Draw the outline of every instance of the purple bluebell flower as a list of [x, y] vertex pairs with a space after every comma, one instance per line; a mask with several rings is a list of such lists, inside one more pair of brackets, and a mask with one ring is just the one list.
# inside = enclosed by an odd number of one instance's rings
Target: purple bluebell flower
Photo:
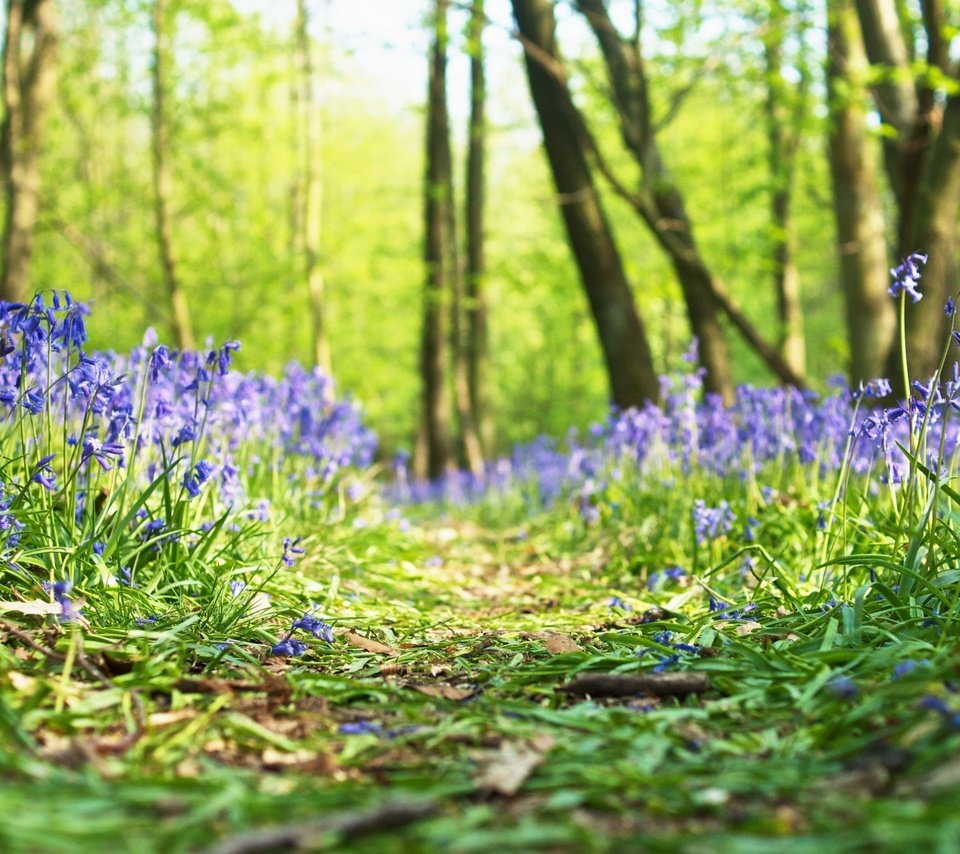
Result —
[[92, 458], [100, 465], [103, 470], [108, 471], [113, 468], [109, 458], [113, 457], [122, 460], [125, 447], [119, 442], [102, 442], [94, 437], [90, 436], [83, 439], [83, 450], [81, 456], [81, 464]]
[[850, 677], [837, 675], [832, 677], [826, 682], [825, 687], [832, 695], [840, 699], [855, 699], [859, 694], [859, 690], [854, 682]]
[[346, 735], [379, 735], [383, 732], [381, 725], [375, 722], [366, 720], [360, 720], [341, 724], [338, 728], [338, 733]]
[[304, 653], [307, 648], [306, 644], [292, 637], [288, 637], [275, 644], [271, 649], [271, 655], [275, 656], [290, 657], [295, 657]]
[[951, 317], [955, 314], [956, 310], [956, 303], [954, 297], [950, 296], [947, 300], [944, 309], [945, 313], [947, 317]]
[[302, 537], [298, 537], [294, 539], [286, 537], [283, 542], [283, 552], [280, 560], [288, 567], [294, 567], [296, 560], [296, 556], [305, 554], [305, 550], [297, 545], [302, 541]]
[[607, 601], [607, 606], [611, 609], [618, 609], [627, 612], [632, 611], [632, 606], [624, 601], [618, 596], [613, 596]]
[[55, 602], [61, 606], [61, 612], [57, 617], [62, 622], [69, 622], [75, 620], [80, 617], [80, 610], [74, 608], [72, 601], [68, 595], [74, 586], [71, 581], [66, 579], [53, 582], [43, 582], [44, 589], [52, 594]]
[[896, 680], [912, 673], [919, 668], [928, 666], [930, 662], [926, 659], [917, 660], [913, 659], [908, 659], [894, 667], [892, 673], [892, 679]]
[[927, 262], [929, 256], [915, 251], [909, 255], [896, 267], [890, 271], [894, 281], [888, 291], [890, 296], [896, 298], [902, 293], [907, 294], [915, 304], [922, 299], [922, 295], [917, 289], [921, 275], [918, 264]]
[[240, 595], [247, 586], [246, 582], [241, 580], [233, 580], [229, 582], [229, 588], [231, 596], [235, 598]]
[[148, 369], [151, 382], [156, 383], [171, 363], [170, 353], [168, 348], [164, 345], [159, 345], [153, 351], [149, 359]]
[[31, 477], [31, 481], [39, 484], [49, 491], [56, 491], [57, 486], [55, 474], [49, 465], [54, 458], [56, 454], [49, 454], [40, 459], [35, 465], [33, 473]]
[[310, 633], [318, 639], [327, 641], [329, 643], [334, 642], [334, 635], [332, 627], [320, 619], [309, 614], [304, 614], [304, 616], [294, 621], [291, 627], [291, 632], [301, 629]]
[[696, 539], [699, 544], [715, 540], [732, 529], [736, 517], [726, 500], [721, 500], [717, 507], [708, 507], [702, 499], [694, 500], [693, 516], [694, 530]]
[[24, 393], [21, 400], [21, 406], [26, 410], [32, 414], [38, 414], [42, 411], [45, 404], [46, 397], [39, 388], [34, 387]]

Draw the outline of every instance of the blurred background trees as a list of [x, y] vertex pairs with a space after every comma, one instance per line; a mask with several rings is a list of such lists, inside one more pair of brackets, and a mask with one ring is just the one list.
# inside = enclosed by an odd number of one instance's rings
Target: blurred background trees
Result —
[[[91, 347], [128, 347], [152, 324], [172, 344], [241, 338], [240, 366], [273, 371], [292, 359], [334, 370], [338, 387], [363, 401], [387, 451], [420, 444], [424, 471], [469, 464], [542, 431], [555, 434], [603, 417], [611, 400], [625, 405], [655, 396], [696, 332], [708, 388], [730, 398], [737, 383], [790, 381], [820, 388], [833, 373], [858, 381], [897, 373], [894, 305], [886, 293], [891, 265], [913, 249], [930, 253], [923, 302], [907, 307], [910, 361], [919, 376], [930, 372], [944, 328], [943, 302], [957, 287], [956, 229], [960, 194], [960, 108], [955, 41], [960, 10], [955, 2], [883, 0], [423, 0], [386, 7], [375, 0], [6, 0], [3, 24], [3, 114], [0, 167], [4, 195], [2, 297], [25, 300], [35, 289], [64, 288], [95, 305]], [[426, 453], [427, 410], [446, 420], [442, 452]]]

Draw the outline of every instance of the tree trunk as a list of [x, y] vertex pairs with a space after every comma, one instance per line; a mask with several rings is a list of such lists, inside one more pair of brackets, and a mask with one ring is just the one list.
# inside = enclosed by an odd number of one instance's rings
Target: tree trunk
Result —
[[620, 256], [593, 182], [577, 117], [571, 114], [573, 106], [563, 81], [546, 67], [545, 63], [558, 64], [553, 7], [549, 0], [512, 0], [514, 16], [525, 45], [525, 63], [529, 85], [539, 120], [565, 226], [598, 331], [610, 382], [613, 401], [617, 406], [628, 407], [659, 399], [660, 390], [645, 330], [624, 272]]
[[[632, 42], [621, 36], [610, 18], [605, 0], [577, 0], [576, 6], [583, 14], [599, 43], [613, 92], [623, 140], [640, 168], [642, 185], [654, 207], [650, 214], [654, 231], [661, 245], [667, 252], [682, 290], [692, 331], [699, 341], [700, 360], [706, 371], [705, 386], [707, 390], [721, 395], [726, 402], [733, 402], [735, 393], [727, 341], [719, 319], [720, 307], [710, 286], [713, 277], [699, 252], [681, 192], [672, 179], [662, 158], [651, 118], [648, 89], [639, 40], [639, 28]], [[668, 233], [674, 239], [665, 239]]]
[[[923, 270], [921, 292], [924, 296], [918, 304], [908, 303], [906, 310], [907, 357], [911, 376], [928, 379], [937, 368], [950, 326], [944, 307], [947, 298], [956, 293], [958, 279], [957, 252], [957, 219], [960, 208], [960, 97], [954, 95], [947, 100], [942, 127], [932, 146], [907, 234], [907, 243], [928, 255], [929, 259]], [[893, 347], [889, 363], [900, 365]]]
[[[799, 274], [794, 254], [795, 242], [792, 203], [796, 172], [796, 157], [805, 117], [804, 103], [806, 84], [805, 69], [801, 68], [801, 80], [793, 94], [799, 102], [791, 108], [789, 103], [791, 92], [783, 76], [784, 47], [790, 15], [782, 0], [771, 0], [769, 16], [764, 31], [764, 48], [766, 80], [766, 100], [765, 104], [768, 145], [768, 161], [771, 180], [771, 214], [773, 277], [781, 329], [779, 347], [782, 356], [795, 372], [802, 375], [805, 371], [805, 348]], [[797, 40], [802, 40], [804, 34], [800, 32]]]
[[173, 245], [171, 217], [170, 213], [172, 181], [168, 159], [168, 129], [165, 103], [167, 90], [166, 70], [169, 54], [169, 35], [167, 29], [167, 0], [154, 0], [152, 21], [154, 42], [152, 74], [153, 100], [151, 117], [156, 236], [163, 280], [170, 309], [171, 333], [181, 349], [192, 349], [194, 345], [187, 300], [178, 277], [177, 263]]
[[324, 282], [320, 261], [322, 218], [323, 185], [321, 169], [322, 116], [317, 97], [309, 31], [309, 15], [306, 0], [297, 0], [296, 31], [296, 45], [299, 77], [298, 120], [301, 143], [302, 195], [299, 201], [304, 205], [298, 219], [303, 231], [300, 240], [304, 252], [305, 278], [309, 303], [312, 335], [312, 361], [327, 377], [331, 376], [331, 363], [329, 347], [325, 331]]
[[446, 207], [450, 202], [449, 177], [452, 173], [449, 143], [449, 127], [446, 103], [447, 15], [450, 0], [434, 0], [434, 34], [429, 67], [426, 145], [425, 206], [424, 210], [425, 232], [424, 255], [426, 270], [421, 338], [420, 368], [422, 388], [421, 414], [414, 465], [416, 476], [436, 479], [455, 468], [449, 433], [449, 404], [445, 380], [447, 360], [445, 285], [448, 279], [449, 248], [452, 235], [448, 234], [450, 220]]
[[[943, 78], [957, 82], [957, 68], [951, 65], [945, 27], [946, 13], [943, 0], [924, 0], [920, 4], [928, 73], [919, 73], [916, 67], [916, 45], [912, 40], [920, 26], [905, 27], [901, 18], [903, 9], [896, 0], [856, 0], [858, 16], [873, 74], [874, 102], [889, 132], [884, 134], [885, 167], [897, 206], [896, 259], [920, 250], [931, 258], [923, 271], [921, 303], [906, 305], [906, 329], [908, 366], [911, 376], [927, 378], [936, 370], [949, 325], [943, 309], [947, 296], [955, 292], [958, 284], [956, 219], [960, 197], [960, 117], [956, 94], [948, 95], [945, 110], [935, 88], [946, 89]], [[899, 377], [902, 372], [900, 347], [891, 345], [886, 362], [887, 375]]]
[[831, 171], [840, 265], [840, 276], [846, 311], [847, 336], [850, 348], [849, 376], [853, 386], [885, 374], [885, 361], [894, 338], [896, 321], [892, 302], [887, 293], [889, 278], [881, 194], [879, 190], [876, 146], [866, 122], [866, 103], [856, 84], [866, 78], [867, 62], [852, 0], [831, 0], [828, 4], [828, 52], [827, 75], [830, 122], [828, 157]]
[[0, 165], [5, 191], [6, 215], [3, 238], [3, 269], [0, 278], [0, 298], [15, 302], [26, 302], [30, 295], [30, 272], [34, 235], [40, 203], [40, 156], [47, 115], [55, 92], [56, 56], [57, 40], [54, 0], [8, 0], [6, 7], [7, 18], [3, 57], [3, 95], [5, 112], [0, 139]]
[[466, 244], [466, 350], [470, 401], [483, 453], [488, 459], [494, 452], [494, 425], [490, 406], [488, 318], [487, 294], [484, 285], [485, 263], [484, 239], [486, 118], [485, 113], [486, 92], [483, 35], [485, 19], [484, 0], [472, 0], [468, 37], [468, 47], [470, 59], [470, 110], [466, 178], [465, 226]]

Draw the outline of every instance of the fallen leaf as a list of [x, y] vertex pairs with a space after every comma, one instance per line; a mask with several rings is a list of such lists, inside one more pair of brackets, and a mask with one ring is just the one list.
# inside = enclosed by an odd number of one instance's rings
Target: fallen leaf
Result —
[[191, 720], [197, 717], [197, 711], [191, 708], [174, 711], [152, 713], [148, 718], [148, 725], [155, 727], [163, 727], [182, 722]]
[[411, 685], [410, 687], [425, 695], [457, 702], [463, 701], [472, 697], [476, 693], [476, 689], [468, 687], [458, 687], [446, 684], [436, 684], [432, 685]]
[[542, 735], [530, 742], [504, 742], [500, 747], [487, 761], [484, 768], [474, 781], [480, 790], [511, 797], [517, 794], [527, 780], [555, 743], [553, 738], [547, 735]]
[[573, 652], [582, 652], [583, 648], [570, 638], [561, 634], [550, 632], [546, 632], [543, 640], [546, 651], [552, 655]]
[[342, 636], [352, 645], [371, 653], [395, 656], [399, 653], [392, 648], [375, 640], [367, 638], [352, 632], [344, 632]]
[[20, 693], [27, 695], [32, 694], [36, 684], [35, 678], [15, 670], [11, 670], [6, 674], [13, 688]]
[[265, 766], [276, 768], [302, 765], [310, 763], [317, 759], [317, 754], [312, 751], [300, 749], [290, 752], [278, 750], [272, 747], [268, 747], [263, 750], [261, 758]]
[[63, 605], [43, 600], [32, 600], [28, 601], [0, 601], [0, 612], [8, 612], [13, 611], [29, 615], [60, 615], [63, 611]]

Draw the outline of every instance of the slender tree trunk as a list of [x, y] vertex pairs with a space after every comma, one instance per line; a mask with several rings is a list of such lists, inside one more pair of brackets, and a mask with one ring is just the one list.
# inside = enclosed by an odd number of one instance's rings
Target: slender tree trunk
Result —
[[7, 18], [3, 56], [3, 95], [5, 112], [0, 139], [0, 166], [4, 185], [6, 214], [3, 238], [3, 269], [0, 278], [0, 298], [21, 303], [30, 297], [30, 272], [34, 235], [40, 203], [40, 157], [46, 120], [55, 91], [57, 33], [54, 0], [8, 0], [6, 7]]
[[[805, 349], [799, 272], [794, 255], [795, 233], [791, 206], [796, 174], [796, 155], [802, 131], [801, 124], [805, 117], [801, 104], [791, 107], [788, 103], [790, 91], [782, 74], [784, 46], [790, 14], [782, 0], [771, 0], [770, 12], [764, 33], [764, 49], [766, 68], [766, 117], [768, 145], [768, 160], [772, 186], [770, 203], [771, 209], [773, 275], [781, 329], [779, 347], [782, 356], [795, 372], [802, 375], [805, 371]], [[806, 85], [803, 76], [795, 96], [799, 99], [804, 97]]]
[[711, 287], [713, 277], [699, 251], [681, 192], [669, 174], [658, 145], [650, 111], [648, 87], [639, 37], [639, 25], [632, 41], [621, 36], [610, 17], [605, 0], [577, 0], [577, 6], [583, 14], [599, 43], [614, 95], [623, 139], [641, 170], [643, 189], [653, 207], [649, 215], [655, 235], [670, 259], [682, 291], [692, 332], [698, 338], [701, 363], [706, 370], [705, 385], [707, 390], [721, 395], [727, 403], [732, 402], [735, 395], [729, 352], [724, 331], [719, 318], [721, 307]]
[[[484, 472], [484, 456], [476, 426], [470, 388], [470, 370], [466, 343], [466, 312], [464, 304], [464, 272], [457, 246], [457, 233], [453, 200], [452, 169], [444, 181], [448, 189], [445, 214], [448, 222], [446, 231], [449, 241], [447, 251], [451, 298], [451, 335], [453, 358], [454, 389], [463, 458], [469, 471], [479, 478]], [[452, 165], [449, 157], [447, 163]]]
[[553, 6], [548, 0], [512, 0], [513, 11], [525, 48], [525, 62], [530, 89], [539, 120], [565, 226], [598, 331], [604, 355], [614, 403], [623, 408], [658, 399], [660, 391], [645, 330], [622, 266], [622, 262], [596, 190], [586, 156], [579, 120], [562, 79], [547, 68], [549, 64], [558, 65]]
[[427, 276], [424, 294], [420, 363], [422, 390], [421, 414], [414, 464], [415, 475], [434, 479], [455, 468], [449, 429], [449, 403], [446, 385], [447, 350], [446, 293], [451, 235], [449, 233], [450, 219], [447, 209], [450, 203], [449, 177], [452, 173], [449, 143], [449, 125], [446, 105], [447, 15], [450, 0], [434, 0], [434, 38], [431, 50], [429, 70], [426, 145], [425, 206], [424, 210], [425, 232], [424, 255]]
[[312, 360], [327, 376], [331, 376], [331, 363], [329, 347], [325, 330], [324, 281], [320, 261], [322, 218], [323, 184], [321, 168], [322, 116], [316, 93], [316, 86], [309, 29], [309, 14], [306, 0], [297, 0], [296, 36], [300, 83], [299, 106], [299, 130], [302, 135], [303, 209], [300, 219], [303, 230], [301, 241], [305, 257], [305, 276], [309, 301], [312, 335]]
[[850, 347], [849, 377], [854, 385], [884, 375], [886, 358], [894, 338], [895, 316], [892, 302], [887, 294], [889, 282], [882, 202], [878, 184], [878, 160], [874, 143], [866, 123], [866, 104], [857, 86], [866, 77], [867, 61], [852, 0], [829, 0], [828, 5], [828, 55], [827, 74], [830, 121], [828, 156], [831, 169], [842, 287], [846, 310], [847, 336]]
[[486, 457], [492, 456], [494, 448], [494, 426], [490, 404], [488, 318], [487, 294], [484, 286], [485, 264], [485, 246], [484, 223], [485, 201], [486, 92], [483, 35], [485, 19], [484, 0], [472, 0], [470, 21], [468, 29], [468, 45], [470, 60], [470, 112], [468, 138], [465, 215], [466, 224], [466, 350], [469, 369], [469, 395], [482, 449]]
[[168, 129], [166, 111], [167, 82], [166, 78], [169, 55], [168, 13], [166, 0], [155, 0], [152, 19], [154, 46], [152, 73], [153, 101], [151, 114], [152, 130], [153, 178], [155, 202], [155, 227], [162, 274], [167, 297], [170, 306], [171, 332], [181, 349], [192, 349], [194, 342], [187, 300], [178, 276], [177, 260], [174, 251], [170, 210], [172, 189], [172, 179], [168, 159]]

